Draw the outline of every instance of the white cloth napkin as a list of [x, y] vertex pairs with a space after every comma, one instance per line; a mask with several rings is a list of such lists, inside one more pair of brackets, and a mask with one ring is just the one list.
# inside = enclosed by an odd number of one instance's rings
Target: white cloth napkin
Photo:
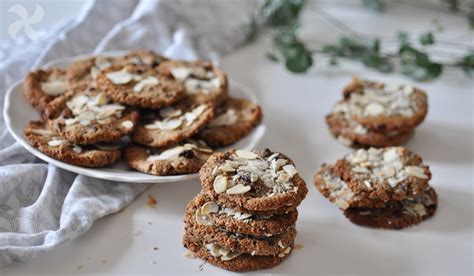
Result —
[[[256, 9], [257, 1], [174, 0], [150, 1], [102, 1], [87, 1], [77, 18], [54, 27], [43, 33], [34, 42], [26, 39], [11, 42], [0, 47], [0, 104], [3, 110], [4, 95], [8, 87], [15, 81], [23, 78], [29, 69], [37, 67], [53, 59], [93, 52], [97, 53], [114, 50], [127, 50], [139, 48], [148, 48], [165, 54], [173, 58], [188, 59], [204, 58], [217, 62], [222, 55], [228, 53], [244, 42], [250, 21], [249, 15]], [[97, 219], [120, 210], [127, 205], [140, 193], [146, 189], [147, 185], [139, 183], [130, 184], [101, 180], [74, 174], [38, 160], [24, 149], [9, 135], [3, 122], [3, 111], [0, 115], [0, 267], [15, 262], [23, 262], [43, 252], [53, 249], [62, 243], [76, 238], [87, 231]]]

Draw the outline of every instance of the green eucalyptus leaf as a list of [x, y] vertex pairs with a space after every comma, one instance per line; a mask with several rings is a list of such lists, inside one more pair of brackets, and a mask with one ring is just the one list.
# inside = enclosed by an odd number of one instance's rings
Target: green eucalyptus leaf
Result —
[[283, 26], [293, 24], [298, 21], [299, 14], [305, 4], [305, 0], [266, 0], [260, 10], [260, 14], [266, 23], [271, 26]]
[[422, 34], [419, 39], [421, 44], [426, 46], [427, 45], [431, 45], [435, 43], [435, 41], [434, 34], [432, 32], [428, 32], [423, 34]]
[[471, 75], [471, 76], [474, 75], [474, 52], [471, 52], [462, 58], [456, 65], [460, 66], [466, 74]]
[[381, 0], [363, 0], [363, 5], [375, 11], [380, 12], [384, 10], [385, 8], [385, 3]]
[[401, 69], [402, 73], [409, 76], [414, 79], [420, 81], [425, 81], [433, 79], [439, 77], [443, 69], [442, 65], [438, 63], [432, 62], [427, 54], [416, 49], [409, 45], [402, 45], [399, 50], [399, 54]]
[[403, 31], [399, 31], [397, 34], [397, 38], [400, 44], [402, 45], [409, 44], [409, 37], [408, 33]]

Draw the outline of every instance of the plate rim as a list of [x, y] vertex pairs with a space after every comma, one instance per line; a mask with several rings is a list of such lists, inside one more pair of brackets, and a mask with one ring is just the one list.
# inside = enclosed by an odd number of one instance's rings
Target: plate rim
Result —
[[[12, 93], [24, 82], [24, 78], [15, 82], [8, 88], [4, 98], [4, 104], [3, 117], [8, 131], [18, 143], [30, 153], [41, 160], [65, 170], [82, 175], [95, 178], [118, 182], [153, 183], [170, 183], [190, 180], [198, 178], [199, 173], [165, 176], [159, 176], [133, 171], [144, 175], [140, 178], [134, 176], [123, 178], [124, 176], [116, 175], [112, 172], [99, 172], [102, 174], [97, 176], [97, 172], [90, 170], [96, 170], [101, 168], [87, 168], [69, 164], [53, 158], [39, 151], [32, 146], [22, 137], [18, 136], [16, 132], [13, 130], [12, 119], [9, 115], [12, 108]], [[41, 68], [48, 68], [61, 63], [70, 63], [77, 60], [95, 56], [95, 54], [83, 54], [72, 57], [58, 58], [45, 63]], [[244, 91], [251, 97], [251, 101], [258, 103], [258, 98], [252, 89], [229, 77], [230, 86], [239, 87], [237, 88]], [[259, 138], [247, 145], [245, 149], [254, 148], [262, 138], [266, 131], [266, 126], [263, 122], [257, 127], [263, 130]], [[98, 55], [120, 55], [128, 51], [113, 51], [101, 53]]]

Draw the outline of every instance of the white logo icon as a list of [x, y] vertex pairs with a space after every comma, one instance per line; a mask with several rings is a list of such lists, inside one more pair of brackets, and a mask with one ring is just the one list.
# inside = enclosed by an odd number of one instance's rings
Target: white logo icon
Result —
[[32, 28], [32, 24], [33, 25], [39, 22], [43, 19], [44, 15], [44, 11], [42, 7], [37, 4], [34, 12], [32, 16], [28, 16], [28, 13], [24, 6], [20, 4], [16, 4], [11, 6], [8, 11], [17, 15], [18, 15], [19, 19], [10, 25], [8, 31], [9, 35], [15, 40], [20, 30], [23, 28], [26, 35], [29, 39], [34, 40], [38, 37], [38, 32]]

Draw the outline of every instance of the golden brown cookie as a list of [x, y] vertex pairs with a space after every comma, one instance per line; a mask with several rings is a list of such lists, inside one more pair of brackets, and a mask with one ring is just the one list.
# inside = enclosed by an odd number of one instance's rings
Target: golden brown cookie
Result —
[[166, 147], [177, 143], [193, 136], [206, 126], [214, 116], [214, 111], [212, 105], [207, 103], [201, 104], [195, 102], [188, 98], [172, 107], [166, 107], [159, 110], [149, 110], [143, 112], [143, 119], [136, 128], [135, 132], [131, 135], [131, 139], [137, 143], [151, 147]]
[[55, 98], [67, 92], [68, 86], [65, 77], [66, 73], [63, 69], [53, 68], [51, 69], [41, 69], [29, 72], [23, 84], [23, 92], [26, 99], [29, 103], [39, 111], [43, 112], [49, 102]]
[[396, 146], [405, 143], [408, 139], [412, 137], [414, 130], [404, 132], [394, 131], [379, 132], [365, 127], [361, 124], [353, 120], [348, 113], [348, 105], [346, 101], [339, 101], [334, 107], [330, 114], [326, 116], [326, 121], [332, 135], [340, 142], [344, 145], [355, 148], [368, 147], [377, 147]]
[[284, 214], [264, 215], [252, 214], [235, 210], [227, 207], [214, 201], [208, 195], [200, 193], [188, 204], [187, 211], [187, 216], [193, 216], [197, 223], [203, 225], [212, 225], [220, 229], [224, 229], [228, 232], [239, 233], [239, 234], [264, 237], [268, 237], [285, 233], [291, 228], [295, 228], [295, 223], [297, 219], [298, 211], [294, 210]]
[[69, 164], [86, 167], [102, 167], [114, 163], [119, 159], [121, 154], [120, 147], [114, 145], [100, 144], [83, 146], [73, 144], [56, 135], [50, 130], [45, 122], [39, 121], [31, 121], [25, 128], [24, 132], [27, 139], [32, 146], [43, 153], [53, 158]]
[[258, 270], [270, 268], [277, 266], [279, 264], [291, 254], [293, 246], [290, 247], [290, 250], [287, 250], [277, 255], [261, 256], [237, 252], [233, 252], [216, 244], [206, 244], [198, 237], [190, 233], [186, 233], [183, 239], [183, 245], [191, 251], [196, 256], [211, 264], [224, 269], [237, 272], [241, 272]]
[[383, 208], [349, 208], [344, 211], [344, 215], [355, 224], [376, 228], [393, 229], [400, 229], [415, 225], [433, 216], [437, 208], [437, 194], [433, 188], [430, 187], [414, 199], [408, 199], [400, 201], [392, 202], [387, 206]]
[[138, 171], [155, 175], [170, 175], [194, 173], [198, 172], [201, 167], [211, 155], [213, 151], [204, 144], [189, 140], [172, 146], [168, 148], [156, 149], [158, 148], [150, 148], [135, 144], [131, 144], [126, 147], [124, 155], [124, 159], [130, 167]]
[[344, 90], [344, 98], [348, 105], [348, 112], [352, 119], [358, 122], [364, 126], [375, 131], [410, 131], [424, 120], [428, 109], [427, 98], [426, 93], [409, 85], [386, 85], [379, 82], [363, 80], [355, 77], [352, 82]]
[[231, 208], [242, 211], [253, 213], [257, 212], [284, 213], [295, 209], [305, 197], [307, 193], [307, 188], [305, 183], [296, 170], [292, 161], [287, 157], [280, 153], [270, 151], [267, 149], [259, 151], [231, 150], [224, 153], [216, 153], [210, 157], [200, 170], [200, 178], [203, 193], [208, 194], [219, 203]]
[[182, 61], [168, 61], [160, 64], [159, 71], [165, 75], [170, 77], [184, 84], [187, 94], [195, 98], [196, 101], [200, 103], [212, 102], [215, 106], [219, 106], [226, 98], [228, 94], [228, 86], [227, 75], [221, 70], [209, 62], [201, 61], [192, 62]]
[[424, 165], [421, 157], [407, 149], [402, 147], [388, 147], [379, 149], [374, 148], [358, 150], [346, 155], [343, 159], [337, 161], [334, 167], [334, 171], [349, 187], [354, 193], [365, 198], [378, 199], [386, 202], [406, 199], [416, 197], [428, 187], [428, 182], [432, 176], [428, 166]]
[[251, 132], [253, 128], [259, 124], [262, 118], [262, 112], [259, 106], [244, 99], [233, 98], [229, 97], [224, 104], [217, 108], [217, 112], [215, 117], [203, 131], [201, 131], [200, 136], [206, 143], [212, 146], [219, 147], [227, 146], [233, 144], [247, 135]]
[[[49, 121], [52, 130], [59, 134], [65, 139], [75, 144], [93, 144], [105, 142], [113, 142], [118, 140], [132, 132], [138, 121], [139, 115], [137, 111], [119, 104], [112, 103], [105, 93], [92, 89], [88, 89], [79, 93], [69, 93], [63, 96], [65, 98], [61, 101], [66, 106], [62, 110], [60, 116]], [[62, 104], [56, 107], [61, 110]]]
[[155, 109], [173, 104], [185, 96], [184, 87], [181, 83], [157, 72], [157, 70], [141, 66], [131, 65], [119, 65], [110, 67], [98, 73], [96, 81], [99, 89], [105, 92], [112, 99], [116, 102], [123, 104], [145, 108], [153, 108]]

